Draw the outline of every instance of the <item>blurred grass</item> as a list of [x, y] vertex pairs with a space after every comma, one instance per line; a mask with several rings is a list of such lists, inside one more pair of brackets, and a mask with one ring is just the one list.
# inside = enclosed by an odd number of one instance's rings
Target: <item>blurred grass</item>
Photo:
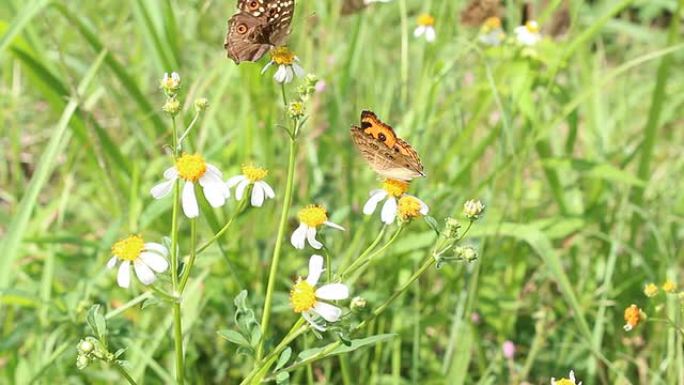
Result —
[[[349, 229], [343, 234], [323, 235], [338, 264], [364, 249], [381, 229], [377, 218], [363, 219], [359, 209], [377, 180], [353, 150], [347, 131], [363, 108], [372, 108], [420, 152], [428, 177], [413, 183], [412, 192], [429, 203], [434, 217], [459, 216], [463, 200], [479, 196], [489, 209], [474, 238], [481, 252], [480, 261], [470, 266], [451, 265], [429, 273], [417, 288], [370, 325], [366, 334], [396, 333], [394, 340], [349, 355], [346, 363], [356, 382], [374, 384], [547, 383], [573, 369], [585, 384], [684, 384], [681, 335], [654, 321], [626, 335], [622, 329], [622, 309], [635, 302], [655, 319], [666, 316], [640, 292], [645, 282], [678, 279], [682, 266], [683, 165], [684, 42], [676, 11], [683, 1], [569, 1], [573, 22], [567, 37], [538, 46], [538, 61], [500, 50], [484, 51], [474, 43], [475, 31], [458, 24], [462, 2], [398, 0], [349, 17], [340, 17], [337, 1], [299, 1], [290, 42], [307, 70], [323, 78], [327, 88], [311, 101], [311, 119], [299, 152], [295, 208], [315, 201], [327, 205], [332, 219]], [[0, 384], [121, 383], [115, 371], [94, 366], [81, 373], [74, 366], [76, 342], [86, 333], [82, 317], [90, 303], [103, 303], [112, 311], [141, 293], [121, 291], [104, 265], [113, 241], [134, 231], [150, 239], [166, 236], [170, 201], [153, 201], [147, 193], [166, 167], [165, 145], [169, 140], [169, 124], [161, 114], [157, 79], [172, 69], [183, 74], [184, 122], [193, 118], [192, 99], [206, 96], [212, 105], [197, 127], [190, 144], [231, 176], [250, 161], [270, 168], [269, 180], [282, 200], [287, 152], [278, 87], [253, 64], [235, 65], [224, 57], [222, 42], [233, 1], [26, 2], [11, 0], [0, 3], [0, 154], [0, 321]], [[193, 384], [234, 383], [250, 364], [215, 333], [232, 325], [232, 299], [242, 288], [250, 291], [249, 301], [261, 308], [280, 201], [242, 215], [218, 248], [200, 256], [187, 302], [188, 372]], [[170, 317], [163, 306], [134, 307], [109, 319], [116, 347], [126, 347], [133, 375], [147, 384], [171, 383]], [[429, 226], [418, 222], [354, 284], [353, 292], [377, 304], [408, 277], [433, 241]], [[304, 272], [308, 256], [285, 246], [275, 302], [276, 336], [282, 336], [295, 318], [285, 304], [291, 279]], [[437, 18], [438, 42], [429, 46], [411, 37], [415, 16], [429, 9]], [[345, 384], [340, 361], [333, 359], [314, 364], [314, 378]], [[229, 209], [203, 213], [199, 238], [208, 239], [228, 216]], [[519, 350], [512, 364], [501, 356], [501, 343], [511, 339]], [[517, 4], [509, 4], [506, 24], [509, 33], [520, 19]], [[306, 383], [305, 370], [294, 374], [293, 383]], [[667, 311], [675, 318], [678, 303], [668, 303]], [[322, 346], [324, 341], [310, 340], [309, 346]]]

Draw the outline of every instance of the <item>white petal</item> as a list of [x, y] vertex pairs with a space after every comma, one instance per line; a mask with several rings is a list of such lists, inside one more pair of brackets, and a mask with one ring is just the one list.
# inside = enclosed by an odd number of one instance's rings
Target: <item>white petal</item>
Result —
[[264, 191], [267, 198], [271, 199], [275, 198], [275, 193], [274, 191], [269, 184], [263, 181], [258, 181], [254, 184], [261, 186]]
[[334, 283], [332, 284], [328, 284], [321, 287], [316, 290], [315, 295], [319, 298], [326, 300], [343, 300], [349, 298], [349, 290], [347, 286], [343, 284], [339, 283]]
[[140, 255], [140, 259], [148, 266], [153, 270], [159, 273], [161, 273], [167, 270], [169, 265], [166, 259], [160, 255], [154, 252], [142, 252]]
[[342, 310], [336, 306], [332, 305], [322, 302], [316, 302], [314, 305], [313, 311], [329, 322], [337, 322], [342, 314]]
[[264, 201], [265, 197], [265, 193], [261, 185], [257, 184], [254, 184], [251, 195], [251, 205], [255, 207], [261, 207]]
[[286, 82], [287, 74], [287, 67], [283, 65], [280, 65], [274, 75], [274, 80], [279, 83], [283, 83]]
[[396, 217], [397, 209], [397, 201], [394, 197], [390, 197], [383, 206], [381, 213], [381, 221], [388, 225], [393, 223]]
[[244, 193], [246, 189], [250, 184], [250, 182], [247, 178], [239, 183], [236, 189], [236, 199], [239, 201], [243, 199]]
[[573, 382], [573, 385], [576, 381], [574, 371], [575, 370], [571, 370], [569, 375], [569, 379]]
[[207, 170], [220, 179], [222, 179], [223, 175], [222, 173], [217, 167], [210, 164], [206, 164], [207, 168]]
[[323, 267], [324, 261], [322, 256], [315, 254], [310, 257], [309, 263], [308, 274], [306, 280], [310, 285], [314, 286], [317, 284], [320, 277], [323, 271]]
[[167, 169], [166, 169], [163, 174], [164, 178], [168, 180], [175, 180], [177, 177], [178, 173], [175, 167], [171, 167]]
[[117, 262], [118, 258], [117, 256], [112, 256], [108, 261], [106, 265], [107, 269], [111, 269], [115, 267]]
[[433, 42], [436, 38], [436, 33], [434, 28], [432, 27], [427, 27], [425, 31], [425, 35], [426, 41], [431, 42]]
[[175, 183], [175, 178], [158, 184], [153, 187], [150, 191], [151, 195], [156, 199], [160, 199], [164, 197], [170, 193]]
[[338, 230], [345, 231], [344, 227], [343, 227], [339, 225], [329, 221], [325, 221], [324, 224], [327, 226]]
[[275, 63], [273, 61], [269, 61], [263, 68], [261, 72], [262, 76], [268, 69], [273, 64]]
[[299, 64], [295, 63], [293, 63], [292, 66], [294, 73], [297, 77], [302, 77], [305, 75], [305, 71]]
[[424, 26], [418, 26], [414, 31], [414, 36], [417, 37], [418, 37], [424, 34], [426, 29], [426, 27]]
[[305, 224], [301, 223], [297, 229], [292, 233], [291, 240], [291, 244], [297, 249], [303, 249], [305, 245], [307, 227]]
[[221, 182], [213, 183], [214, 182], [203, 185], [203, 190], [205, 197], [210, 205], [215, 208], [221, 207], [225, 204], [226, 200], [226, 195], [229, 190], [225, 184]]
[[168, 249], [164, 246], [158, 243], [150, 242], [144, 244], [144, 250], [148, 251], [152, 251], [157, 253], [165, 257], [168, 255]]
[[148, 285], [152, 283], [156, 278], [152, 270], [139, 258], [134, 261], [134, 267], [136, 274], [138, 278], [144, 285]]
[[130, 285], [130, 261], [124, 260], [120, 265], [118, 271], [117, 278], [117, 282], [120, 287], [124, 288], [128, 288]]
[[232, 177], [227, 180], [226, 185], [230, 188], [234, 187], [236, 185], [242, 181], [248, 179], [243, 175], [238, 175]]
[[388, 194], [383, 190], [375, 190], [372, 192], [370, 197], [363, 207], [363, 213], [366, 215], [372, 215], [375, 210], [379, 202], [386, 198]]
[[220, 176], [211, 171], [207, 170], [201, 178], [200, 176], [199, 182], [202, 187], [209, 184], [215, 183], [219, 184], [223, 184], [223, 182]]
[[302, 315], [307, 322], [315, 329], [322, 332], [325, 331], [325, 327], [316, 323], [312, 316], [309, 312], [303, 312]]
[[189, 218], [195, 218], [199, 216], [199, 209], [197, 200], [195, 195], [194, 186], [192, 182], [187, 181], [183, 187], [182, 196], [182, 206], [184, 214]]
[[315, 249], [321, 249], [324, 245], [321, 243], [315, 238], [316, 234], [316, 228], [314, 227], [308, 227], [306, 233], [306, 237], [309, 244]]

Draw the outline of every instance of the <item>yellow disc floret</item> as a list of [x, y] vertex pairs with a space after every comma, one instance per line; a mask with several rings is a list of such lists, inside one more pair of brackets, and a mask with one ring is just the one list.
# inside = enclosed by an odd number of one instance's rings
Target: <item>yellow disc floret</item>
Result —
[[176, 168], [180, 177], [188, 181], [196, 182], [198, 180], [207, 172], [207, 164], [201, 155], [197, 154], [192, 155], [184, 154], [176, 160]]
[[268, 170], [264, 168], [256, 167], [249, 165], [243, 165], [242, 168], [242, 173], [249, 181], [253, 183], [261, 180], [265, 178], [268, 174]]
[[111, 248], [112, 254], [122, 260], [133, 261], [137, 259], [140, 255], [144, 247], [144, 243], [143, 238], [137, 235], [133, 235], [116, 242]]
[[417, 20], [417, 24], [420, 26], [432, 26], [436, 23], [434, 17], [429, 14], [425, 13], [424, 13], [419, 16]]
[[671, 280], [668, 279], [663, 283], [662, 288], [664, 292], [670, 294], [675, 292], [677, 288], [675, 283]]
[[408, 182], [392, 179], [386, 179], [383, 183], [383, 189], [391, 196], [398, 198], [400, 197], [408, 190], [409, 184]]
[[561, 379], [556, 381], [555, 384], [556, 385], [574, 385], [576, 384], [572, 381], [566, 378], [561, 378]]
[[626, 308], [624, 312], [624, 318], [626, 323], [624, 327], [626, 331], [632, 330], [633, 328], [637, 326], [641, 319], [641, 311], [636, 305], [632, 304], [632, 305]]
[[315, 290], [313, 286], [306, 281], [300, 278], [293, 287], [290, 293], [290, 301], [294, 312], [299, 313], [311, 310], [316, 302]]
[[540, 30], [538, 23], [535, 21], [528, 21], [525, 25], [526, 29], [531, 33], [538, 33]]
[[490, 31], [492, 30], [501, 28], [501, 20], [497, 17], [489, 17], [484, 21], [483, 25], [483, 29], [486, 31]]
[[658, 286], [653, 283], [648, 283], [644, 288], [644, 294], [648, 297], [653, 297], [657, 295], [659, 290]]
[[300, 222], [310, 227], [317, 227], [323, 225], [328, 219], [326, 209], [318, 205], [309, 205], [299, 211], [297, 216]]
[[280, 65], [292, 65], [296, 58], [295, 53], [284, 46], [274, 48], [271, 52], [271, 58], [274, 63]]
[[416, 198], [408, 195], [400, 198], [398, 202], [398, 215], [401, 219], [405, 220], [421, 216], [421, 212], [422, 207], [421, 202]]

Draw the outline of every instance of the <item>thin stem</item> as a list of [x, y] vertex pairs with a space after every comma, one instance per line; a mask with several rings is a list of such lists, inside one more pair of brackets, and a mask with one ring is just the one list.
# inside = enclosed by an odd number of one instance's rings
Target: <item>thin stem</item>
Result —
[[132, 385], [137, 385], [136, 381], [132, 378], [124, 368], [117, 362], [113, 362], [113, 364], [112, 364], [117, 371]]
[[377, 236], [374, 240], [356, 259], [350, 266], [345, 268], [341, 274], [341, 276], [344, 276], [345, 272], [352, 266], [356, 263], [357, 260], [360, 260], [364, 258], [368, 254], [379, 244], [383, 237], [388, 227], [388, 225], [384, 225], [381, 229]]
[[197, 254], [196, 249], [196, 227], [197, 219], [190, 219], [191, 235], [191, 244], [190, 248], [191, 252], [189, 260], [185, 267], [184, 267], [180, 283], [178, 290], [178, 295], [182, 296], [185, 287], [189, 278], [192, 267], [194, 264]]
[[242, 213], [242, 212], [246, 206], [247, 199], [247, 195], [246, 193], [237, 209], [235, 213], [225, 225], [211, 238], [207, 241], [194, 252], [198, 255], [209, 247], [221, 237], [230, 227], [237, 216]]
[[288, 106], [288, 102], [286, 94], [285, 85], [284, 83], [281, 83], [281, 88], [282, 98], [285, 108], [287, 109]]
[[346, 269], [341, 273], [341, 277], [345, 277], [352, 274], [372, 260], [376, 256], [380, 254], [386, 250], [398, 237], [401, 233], [405, 226], [401, 225], [392, 236], [382, 247], [375, 251], [367, 255], [363, 255], [358, 258]]
[[200, 113], [196, 111], [195, 117], [194, 115], [193, 119], [178, 141], [178, 143], [182, 145], [183, 140], [184, 140], [191, 131], [194, 126], [198, 120]]
[[176, 375], [177, 385], [184, 385], [184, 367], [183, 344], [181, 313], [181, 306], [180, 302], [175, 302], [173, 305], [174, 331], [175, 359]]
[[287, 225], [287, 221], [292, 200], [294, 184], [294, 179], [296, 155], [296, 141], [293, 136], [290, 140], [287, 181], [284, 199], [277, 236], [272, 257], [264, 305], [261, 322], [261, 327], [262, 335], [257, 350], [257, 360], [261, 358], [263, 354], [263, 343], [267, 338], [270, 319], [272, 302], [282, 245]]
[[[177, 179], [174, 184], [173, 206], [172, 210], [171, 249], [171, 276], [173, 293], [174, 297], [179, 295], [178, 288], [178, 218], [180, 204], [180, 184]], [[176, 379], [178, 385], [184, 385], [184, 363], [182, 333], [180, 297], [173, 304], [174, 336], [175, 357]], [[177, 129], [175, 117], [172, 120], [172, 132], [173, 136], [172, 140], [173, 146], [174, 162], [178, 155], [179, 150], [178, 146]]]

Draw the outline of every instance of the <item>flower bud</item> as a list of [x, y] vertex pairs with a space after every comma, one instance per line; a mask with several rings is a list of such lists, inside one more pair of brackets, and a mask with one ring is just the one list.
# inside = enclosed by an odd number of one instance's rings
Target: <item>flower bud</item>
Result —
[[658, 293], [659, 289], [658, 286], [653, 283], [650, 283], [645, 286], [643, 291], [646, 296], [650, 298], [655, 297]]
[[473, 247], [467, 246], [458, 246], [454, 248], [455, 259], [466, 261], [469, 263], [477, 260], [477, 253]]
[[162, 110], [172, 116], [176, 116], [180, 111], [181, 110], [181, 106], [180, 102], [176, 99], [172, 98], [168, 100], [167, 101], [162, 108]]
[[457, 238], [459, 229], [461, 227], [459, 223], [456, 219], [451, 218], [447, 218], [444, 233], [445, 237], [450, 238], [448, 239], [453, 239]]
[[480, 200], [468, 200], [464, 205], [464, 214], [468, 219], [473, 220], [478, 219], [480, 215], [484, 212], [485, 207]]
[[181, 79], [179, 73], [173, 72], [170, 75], [166, 72], [160, 82], [160, 87], [167, 96], [172, 97], [176, 95], [180, 89]]
[[78, 345], [77, 348], [79, 352], [83, 354], [87, 354], [92, 352], [94, 348], [94, 344], [91, 342], [87, 340], [81, 340]]
[[288, 107], [288, 113], [291, 119], [299, 119], [303, 117], [305, 112], [305, 108], [302, 102], [300, 101], [294, 101], [296, 102], [291, 102]]
[[206, 110], [209, 106], [209, 104], [208, 99], [204, 98], [199, 98], [194, 101], [194, 107], [196, 112], [199, 113], [206, 111]]
[[79, 354], [77, 357], [76, 361], [76, 365], [79, 370], [83, 370], [84, 369], [89, 365], [90, 361], [88, 357], [84, 355]]
[[357, 312], [361, 311], [366, 308], [367, 304], [367, 300], [359, 296], [357, 296], [352, 299], [350, 304], [350, 308], [353, 312]]

